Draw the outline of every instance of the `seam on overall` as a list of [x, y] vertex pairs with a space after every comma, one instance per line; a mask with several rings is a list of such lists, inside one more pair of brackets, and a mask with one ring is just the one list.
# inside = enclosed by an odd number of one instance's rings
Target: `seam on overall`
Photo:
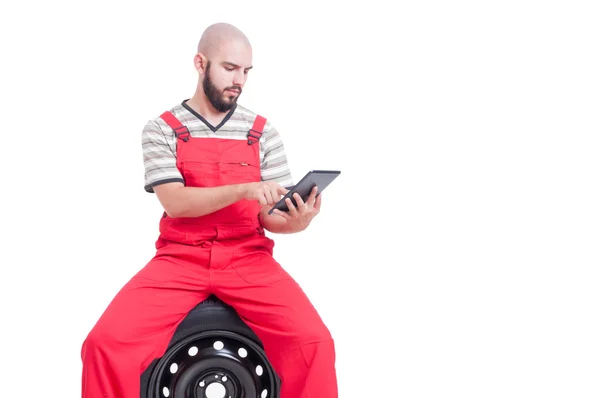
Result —
[[[310, 364], [307, 358], [305, 351], [305, 347], [310, 345], [321, 344], [333, 341], [333, 338], [327, 338], [329, 339], [324, 339], [307, 343], [301, 344], [300, 346], [300, 350], [302, 354], [306, 368], [307, 369], [309, 369], [311, 365]], [[314, 396], [314, 395], [309, 393], [311, 392], [307, 390], [309, 389], [305, 389], [304, 391], [306, 395], [306, 398], [310, 398]], [[314, 363], [314, 358], [313, 361]]]
[[304, 343], [300, 345], [300, 349], [306, 365], [308, 367], [310, 366], [308, 361], [306, 357], [306, 354], [304, 349], [306, 346], [318, 344], [333, 342], [333, 338], [328, 338], [326, 339], [325, 339]]

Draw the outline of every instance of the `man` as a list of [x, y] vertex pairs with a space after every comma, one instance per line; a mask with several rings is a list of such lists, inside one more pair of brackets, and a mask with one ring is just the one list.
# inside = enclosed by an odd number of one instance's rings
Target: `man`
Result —
[[155, 257], [127, 283], [112, 301], [86, 339], [82, 348], [83, 371], [82, 392], [84, 398], [138, 398], [140, 393], [140, 375], [154, 359], [163, 355], [176, 328], [194, 306], [213, 294], [234, 308], [263, 342], [267, 356], [282, 381], [280, 397], [285, 398], [337, 398], [334, 345], [329, 331], [299, 286], [272, 257], [274, 242], [265, 236], [264, 229], [276, 233], [295, 233], [306, 229], [320, 210], [321, 196], [315, 198], [315, 190], [306, 203], [296, 196], [298, 207], [288, 202], [289, 211], [267, 215], [268, 211], [288, 190], [292, 183], [281, 139], [270, 123], [237, 103], [252, 65], [252, 51], [248, 38], [234, 26], [220, 23], [208, 27], [201, 37], [193, 62], [200, 76], [194, 96], [147, 123], [143, 131], [143, 149], [146, 172], [145, 190], [155, 193], [164, 208]]

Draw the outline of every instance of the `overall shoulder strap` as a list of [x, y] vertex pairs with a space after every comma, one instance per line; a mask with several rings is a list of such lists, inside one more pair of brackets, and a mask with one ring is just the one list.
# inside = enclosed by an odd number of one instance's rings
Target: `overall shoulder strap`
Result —
[[254, 143], [259, 141], [262, 135], [264, 127], [266, 123], [266, 118], [259, 115], [257, 115], [254, 121], [253, 127], [249, 131], [247, 135], [248, 141], [248, 145], [252, 145]]
[[190, 134], [188, 128], [181, 123], [170, 111], [166, 111], [160, 116], [173, 130], [176, 137], [181, 139], [186, 143], [189, 139]]

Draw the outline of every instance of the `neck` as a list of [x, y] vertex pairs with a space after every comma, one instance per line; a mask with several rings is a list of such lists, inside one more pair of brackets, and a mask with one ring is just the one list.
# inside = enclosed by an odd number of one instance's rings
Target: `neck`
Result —
[[213, 125], [218, 125], [224, 118], [229, 112], [220, 112], [215, 109], [205, 95], [203, 90], [200, 86], [196, 91], [194, 95], [186, 102], [188, 106], [198, 113]]

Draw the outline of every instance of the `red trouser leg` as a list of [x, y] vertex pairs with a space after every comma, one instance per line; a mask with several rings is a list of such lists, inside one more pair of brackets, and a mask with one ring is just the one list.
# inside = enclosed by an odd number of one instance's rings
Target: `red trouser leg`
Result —
[[163, 355], [176, 328], [195, 305], [207, 298], [209, 285], [209, 273], [207, 267], [211, 250], [196, 246], [191, 252], [183, 246], [170, 245], [159, 250], [156, 256], [136, 275], [117, 294], [87, 337], [82, 348], [83, 371], [82, 376], [82, 398], [140, 398], [140, 376], [153, 359]]
[[216, 294], [224, 301], [233, 306], [244, 321], [252, 328], [263, 343], [269, 360], [282, 380], [280, 398], [337, 398], [338, 394], [335, 361], [334, 343], [329, 331], [313, 306], [300, 287], [290, 276], [273, 258], [270, 251], [269, 242], [264, 236], [238, 242], [236, 246], [218, 245], [213, 246], [213, 252], [224, 260], [221, 269], [211, 266], [211, 281]]

